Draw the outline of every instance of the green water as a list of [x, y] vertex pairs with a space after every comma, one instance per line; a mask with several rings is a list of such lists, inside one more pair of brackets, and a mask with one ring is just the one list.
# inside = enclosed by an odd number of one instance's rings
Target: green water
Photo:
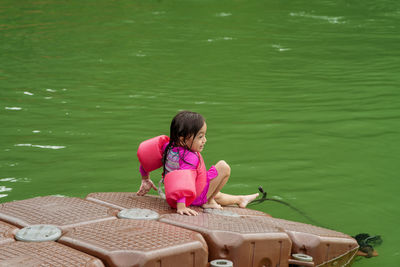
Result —
[[[352, 235], [363, 232], [381, 235], [385, 243], [377, 247], [380, 257], [359, 260], [352, 266], [397, 266], [400, 258], [398, 221], [399, 217], [400, 105], [400, 3], [394, 0], [366, 1], [353, 0], [269, 1], [219, 0], [121, 1], [0, 0], [0, 203], [46, 195], [57, 195], [85, 197], [90, 192], [113, 191], [137, 191], [140, 181], [136, 149], [140, 141], [161, 134], [168, 134], [170, 120], [181, 108], [201, 112], [208, 121], [208, 141], [203, 155], [208, 166], [224, 158], [232, 167], [231, 179], [223, 191], [232, 194], [254, 193], [261, 184], [269, 195], [286, 201], [305, 212], [321, 225]], [[276, 217], [309, 223], [305, 217], [278, 203], [266, 202], [255, 207]], [[152, 180], [158, 181], [160, 173], [155, 173]]]

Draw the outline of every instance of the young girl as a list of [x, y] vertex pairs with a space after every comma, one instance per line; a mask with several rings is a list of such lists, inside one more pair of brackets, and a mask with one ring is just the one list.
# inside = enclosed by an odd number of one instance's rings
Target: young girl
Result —
[[[187, 111], [181, 111], [172, 120], [170, 128], [170, 140], [162, 146], [163, 178], [168, 179], [168, 173], [178, 170], [196, 170], [202, 164], [204, 165], [200, 152], [202, 151], [207, 140], [206, 137], [207, 126], [203, 117], [198, 113]], [[250, 195], [233, 195], [225, 194], [220, 191], [230, 177], [230, 166], [223, 159], [205, 173], [204, 186], [202, 190], [191, 203], [191, 205], [198, 206], [205, 208], [211, 208], [222, 209], [221, 206], [236, 204], [240, 207], [243, 208], [258, 196], [258, 193]], [[137, 195], [142, 196], [146, 194], [151, 188], [158, 190], [151, 180], [148, 172], [140, 165], [140, 171], [142, 178], [142, 182]], [[197, 215], [198, 213], [188, 207], [186, 197], [182, 196], [173, 203], [172, 206], [176, 205], [177, 213], [189, 215]], [[166, 187], [167, 192], [167, 183], [165, 183]]]

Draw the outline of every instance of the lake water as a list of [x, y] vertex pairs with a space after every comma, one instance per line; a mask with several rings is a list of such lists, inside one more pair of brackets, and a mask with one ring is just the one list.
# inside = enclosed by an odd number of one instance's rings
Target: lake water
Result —
[[[199, 112], [205, 116], [208, 126], [208, 140], [203, 156], [208, 167], [223, 158], [232, 166], [232, 176], [223, 191], [230, 194], [254, 193], [261, 184], [270, 196], [288, 202], [305, 213], [320, 225], [352, 235], [363, 232], [382, 236], [383, 244], [377, 248], [380, 257], [357, 260], [353, 266], [398, 266], [400, 259], [399, 203], [400, 141], [400, 2], [393, 0], [372, 1], [346, 0], [276, 1], [210, 0], [132, 1], [0, 0], [0, 202], [50, 195], [85, 197], [90, 192], [115, 191], [136, 191], [140, 184], [136, 148], [141, 141], [159, 134], [168, 134], [170, 121], [179, 110], [186, 109]], [[310, 223], [306, 217], [277, 202], [265, 202], [253, 207], [280, 218]], [[159, 181], [159, 172], [152, 175], [154, 181]]]

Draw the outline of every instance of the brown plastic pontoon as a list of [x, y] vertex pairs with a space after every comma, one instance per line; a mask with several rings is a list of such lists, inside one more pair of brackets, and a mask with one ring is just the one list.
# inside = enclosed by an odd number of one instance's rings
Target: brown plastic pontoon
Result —
[[[199, 216], [187, 216], [179, 215], [162, 199], [156, 196], [148, 196], [140, 197], [128, 192], [91, 193], [85, 199], [51, 196], [28, 199], [0, 204], [0, 266], [84, 266], [181, 267], [204, 267], [221, 264], [238, 267], [343, 266], [350, 266], [358, 250], [357, 242], [351, 237], [342, 233], [311, 225], [274, 218], [264, 212], [234, 207], [225, 207], [222, 211], [197, 209]], [[60, 235], [49, 241], [40, 242], [40, 238], [49, 234], [34, 232], [47, 227], [58, 229]]]

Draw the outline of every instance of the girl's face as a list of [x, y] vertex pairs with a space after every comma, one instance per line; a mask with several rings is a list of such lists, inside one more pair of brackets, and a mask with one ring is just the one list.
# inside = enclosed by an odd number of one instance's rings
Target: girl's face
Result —
[[189, 147], [191, 151], [196, 152], [201, 152], [204, 148], [204, 146], [207, 140], [206, 137], [207, 126], [205, 122], [203, 125], [203, 126], [194, 138], [193, 137], [193, 136], [185, 140], [187, 147]]

